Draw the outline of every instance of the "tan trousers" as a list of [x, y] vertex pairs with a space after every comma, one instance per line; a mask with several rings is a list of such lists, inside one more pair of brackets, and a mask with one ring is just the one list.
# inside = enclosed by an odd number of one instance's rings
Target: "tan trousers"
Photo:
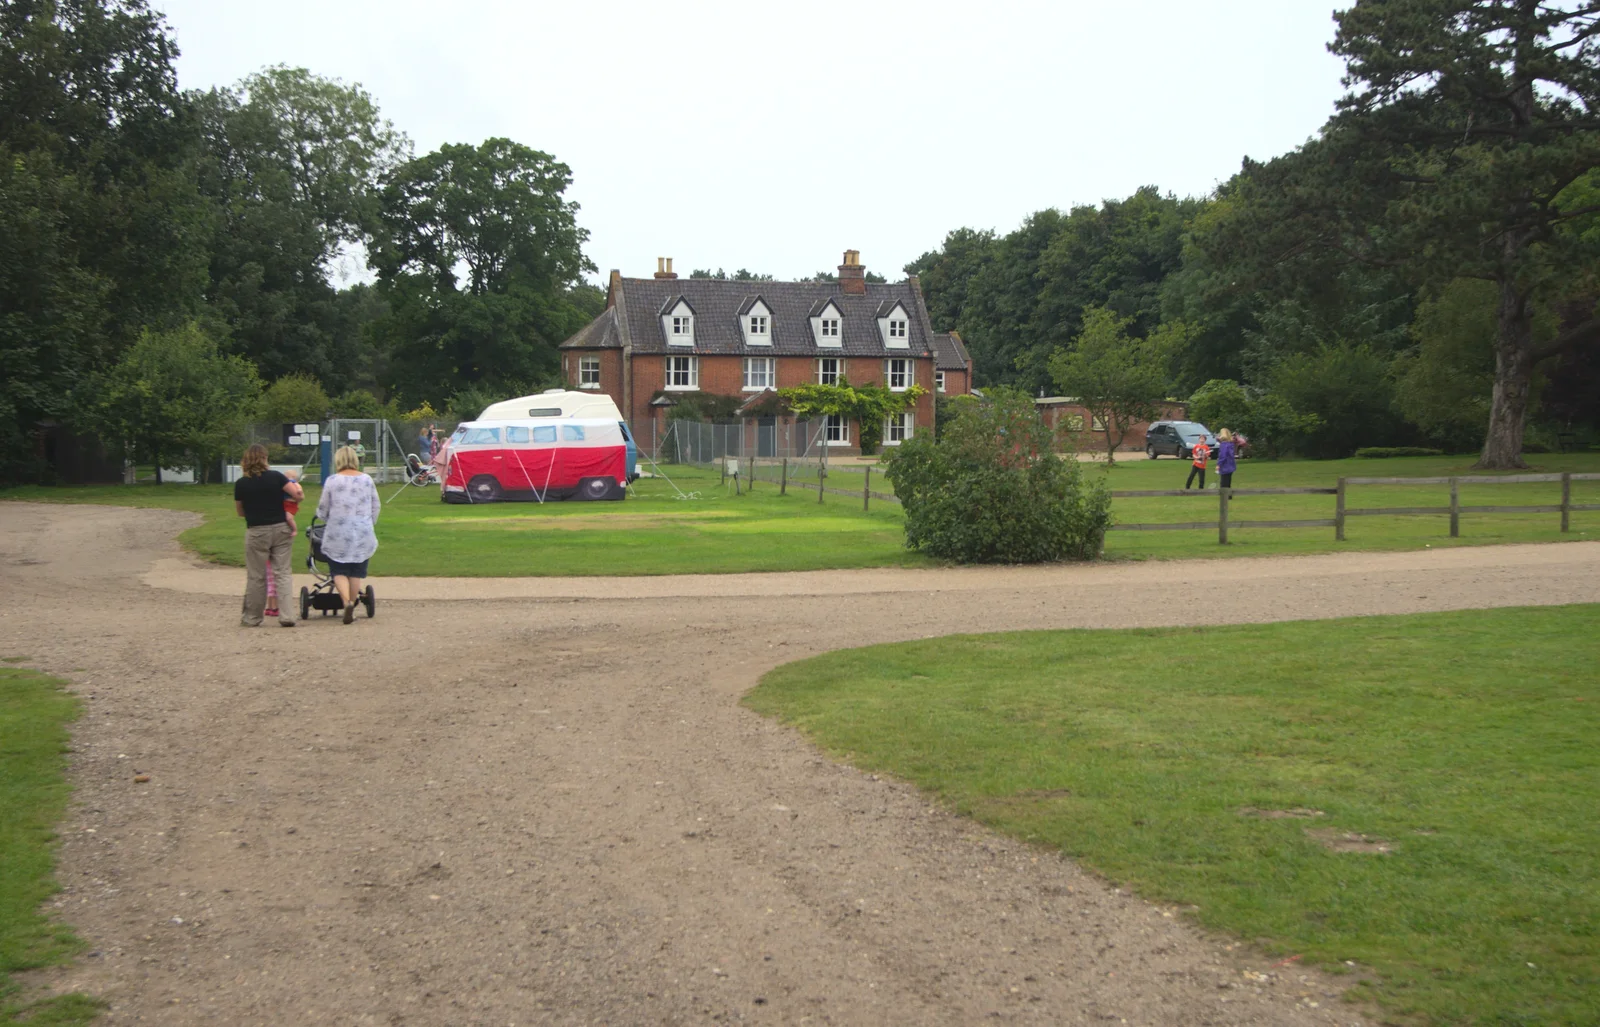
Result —
[[241, 623], [245, 626], [256, 626], [262, 623], [266, 600], [266, 582], [269, 569], [275, 577], [281, 620], [293, 620], [294, 604], [297, 600], [292, 591], [291, 557], [294, 534], [285, 523], [247, 528], [245, 546], [247, 576]]

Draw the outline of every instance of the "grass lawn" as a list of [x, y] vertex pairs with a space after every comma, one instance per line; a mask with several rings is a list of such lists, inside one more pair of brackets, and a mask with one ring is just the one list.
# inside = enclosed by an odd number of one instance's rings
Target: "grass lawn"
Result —
[[[795, 724], [829, 750], [864, 768], [900, 775], [998, 830], [1059, 850], [1149, 898], [1195, 906], [1198, 922], [1256, 942], [1273, 956], [1297, 955], [1342, 974], [1350, 961], [1373, 972], [1354, 992], [1407, 1022], [1442, 1024], [1600, 1024], [1600, 686], [1600, 606], [1590, 605], [1195, 629], [1041, 632], [955, 637], [832, 653], [772, 670], [744, 700], [754, 709]], [[1331, 850], [1340, 839], [1391, 847], [1389, 853]]]
[[[797, 489], [780, 498], [776, 484], [761, 481], [754, 492], [736, 496], [714, 472], [671, 466], [665, 469], [695, 499], [681, 500], [666, 480], [643, 479], [622, 503], [507, 503], [473, 507], [441, 504], [436, 490], [407, 489], [387, 504], [378, 529], [382, 547], [371, 567], [375, 575], [513, 576], [702, 573], [932, 565], [934, 561], [903, 549], [903, 516], [897, 504], [875, 500], [865, 515], [856, 497], [829, 494], [819, 506], [816, 492]], [[1561, 535], [1558, 515], [1463, 514], [1461, 539], [1449, 539], [1447, 517], [1359, 517], [1348, 520], [1346, 543], [1335, 543], [1332, 529], [1234, 529], [1229, 547], [1216, 545], [1216, 531], [1119, 531], [1107, 535], [1107, 558], [1130, 559], [1287, 554], [1600, 538], [1600, 512], [1573, 513], [1571, 533]], [[242, 565], [242, 527], [233, 512], [230, 486], [150, 485], [11, 489], [0, 497], [49, 502], [87, 502], [190, 510], [204, 515], [206, 523], [181, 535], [182, 544], [207, 559], [230, 565]], [[1468, 474], [1472, 457], [1325, 461], [1245, 461], [1235, 479], [1236, 487], [1332, 486], [1342, 476], [1434, 476]], [[1217, 492], [1187, 497], [1114, 500], [1113, 515], [1120, 523], [1196, 521], [1217, 516]], [[1115, 490], [1181, 488], [1188, 465], [1171, 459], [1151, 461], [1140, 455], [1109, 468], [1086, 466], [1090, 476], [1105, 475]], [[1331, 518], [1332, 496], [1238, 497], [1230, 514], [1235, 519]], [[1559, 485], [1464, 486], [1463, 505], [1542, 505], [1559, 502]], [[1351, 488], [1349, 507], [1448, 505], [1445, 486]], [[1539, 471], [1600, 472], [1600, 453], [1533, 457]], [[860, 470], [838, 468], [830, 475], [829, 486], [859, 490], [865, 479]], [[1574, 503], [1600, 503], [1600, 481], [1573, 483]], [[892, 491], [885, 476], [873, 473], [873, 491]], [[317, 497], [314, 486], [300, 516], [306, 524]], [[297, 543], [296, 569], [304, 568], [304, 540]], [[400, 486], [381, 486], [386, 501]]]
[[[1229, 546], [1218, 546], [1216, 528], [1200, 531], [1117, 531], [1107, 535], [1106, 553], [1109, 558], [1155, 558], [1292, 554], [1353, 550], [1383, 550], [1600, 538], [1600, 511], [1571, 513], [1571, 532], [1563, 536], [1558, 514], [1461, 514], [1461, 538], [1450, 539], [1448, 516], [1348, 517], [1345, 544], [1335, 543], [1333, 529], [1231, 529]], [[1234, 478], [1235, 488], [1334, 487], [1339, 477], [1433, 477], [1483, 474], [1470, 469], [1474, 456], [1381, 459], [1242, 461]], [[1216, 520], [1219, 495], [1214, 487], [1204, 496], [1115, 499], [1113, 515], [1120, 523]], [[1235, 498], [1230, 505], [1230, 520], [1332, 519], [1336, 498], [1330, 496], [1251, 496]], [[1152, 461], [1141, 455], [1092, 472], [1105, 474], [1114, 490], [1182, 489], [1190, 464], [1166, 457]], [[1408, 487], [1350, 486], [1347, 496], [1347, 508], [1449, 506], [1448, 485]], [[1555, 505], [1560, 503], [1560, 484], [1461, 486], [1461, 506]], [[1600, 473], [1600, 454], [1529, 455], [1532, 473]], [[1600, 504], [1600, 481], [1572, 482], [1573, 504]], [[1214, 470], [1207, 475], [1208, 485], [1217, 485]]]
[[[379, 486], [386, 503], [377, 528], [381, 546], [370, 567], [374, 575], [446, 576], [639, 575], [926, 565], [932, 562], [903, 548], [903, 519], [898, 505], [878, 502], [864, 515], [859, 500], [829, 494], [819, 506], [816, 493], [796, 490], [779, 497], [778, 486], [760, 482], [753, 493], [738, 495], [714, 472], [668, 466], [667, 473], [692, 499], [680, 499], [667, 480], [641, 479], [624, 502], [505, 503], [477, 506], [440, 503], [438, 489], [400, 489], [399, 485]], [[87, 502], [188, 510], [205, 515], [207, 522], [182, 534], [181, 543], [203, 557], [225, 565], [243, 565], [243, 524], [234, 514], [231, 486], [157, 485], [109, 485], [72, 488], [19, 488], [0, 494], [8, 498], [50, 502]], [[319, 491], [312, 485], [299, 516], [302, 530], [309, 522]], [[296, 543], [294, 567], [302, 572], [306, 553], [303, 536]]]
[[10, 980], [10, 974], [59, 962], [79, 946], [71, 931], [40, 913], [40, 906], [57, 890], [52, 876], [55, 827], [65, 808], [70, 788], [65, 780], [67, 725], [78, 713], [78, 702], [54, 679], [13, 667], [0, 667], [0, 1023], [77, 1024], [91, 1021], [101, 1006], [84, 995], [67, 995], [35, 1003], [19, 1003], [17, 986]]

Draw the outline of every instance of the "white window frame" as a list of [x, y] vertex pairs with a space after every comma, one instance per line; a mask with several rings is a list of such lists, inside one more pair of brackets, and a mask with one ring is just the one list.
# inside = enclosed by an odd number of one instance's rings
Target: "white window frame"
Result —
[[823, 436], [825, 446], [850, 446], [850, 419], [842, 415], [826, 415], [824, 419]]
[[[597, 390], [601, 388], [601, 359], [597, 356], [579, 356], [579, 388]], [[589, 379], [592, 372], [592, 380]]]
[[895, 415], [890, 415], [885, 418], [882, 440], [884, 445], [898, 445], [907, 439], [911, 438], [914, 431], [914, 414], [908, 411]]
[[[915, 380], [915, 370], [911, 360], [907, 358], [890, 358], [885, 360], [884, 372], [886, 385], [893, 392], [907, 392]], [[897, 365], [903, 365], [903, 369], [898, 373], [902, 380], [902, 384], [896, 386], [895, 381], [897, 373], [895, 369]]]
[[[693, 356], [668, 356], [666, 360], [664, 390], [669, 391], [698, 391], [698, 358]], [[674, 384], [675, 375], [680, 374], [683, 370], [687, 371], [688, 384]], [[680, 363], [686, 364], [686, 367], [680, 367]]]
[[892, 339], [904, 339], [908, 337], [908, 321], [903, 319], [889, 319], [888, 324], [888, 337]]
[[936, 391], [939, 393], [946, 393], [946, 379], [944, 370], [936, 370], [935, 377]]
[[[823, 385], [837, 385], [845, 376], [845, 360], [841, 357], [817, 357], [816, 377], [817, 383]], [[825, 365], [830, 362], [835, 365], [831, 382], [825, 378]]]
[[770, 336], [769, 327], [769, 318], [765, 315], [750, 315], [749, 320], [749, 331], [752, 336]]
[[836, 339], [841, 337], [841, 318], [821, 318], [819, 326], [820, 333], [823, 338], [834, 338]]
[[746, 357], [743, 361], [743, 392], [757, 392], [776, 388], [776, 372], [775, 359], [771, 357]]

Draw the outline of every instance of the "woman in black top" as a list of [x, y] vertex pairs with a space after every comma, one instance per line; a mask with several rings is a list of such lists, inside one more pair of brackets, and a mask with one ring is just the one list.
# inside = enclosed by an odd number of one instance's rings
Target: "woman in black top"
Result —
[[297, 501], [303, 499], [303, 489], [283, 474], [268, 467], [268, 450], [258, 443], [247, 448], [242, 461], [243, 476], [235, 483], [234, 496], [237, 514], [247, 520], [245, 551], [247, 575], [241, 622], [242, 626], [252, 627], [261, 625], [267, 597], [266, 576], [269, 571], [275, 576], [277, 592], [284, 599], [279, 624], [285, 627], [294, 627], [288, 598], [292, 593], [291, 553], [294, 534], [288, 525], [284, 505], [286, 499]]

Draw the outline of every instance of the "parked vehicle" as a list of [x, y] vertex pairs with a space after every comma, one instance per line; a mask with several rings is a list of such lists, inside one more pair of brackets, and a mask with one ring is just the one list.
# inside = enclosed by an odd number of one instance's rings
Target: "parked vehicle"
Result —
[[547, 418], [489, 419], [461, 423], [446, 445], [442, 500], [457, 503], [486, 503], [504, 499], [546, 501], [570, 498], [584, 500], [623, 500], [626, 494], [628, 449], [623, 426], [615, 419]]
[[1182, 459], [1190, 459], [1193, 447], [1203, 440], [1214, 455], [1218, 445], [1217, 439], [1205, 425], [1196, 422], [1182, 421], [1157, 421], [1150, 424], [1146, 434], [1146, 454], [1152, 460], [1166, 453]]
[[489, 405], [478, 416], [479, 421], [502, 419], [546, 418], [602, 418], [615, 419], [621, 426], [627, 449], [627, 481], [632, 482], [639, 477], [637, 465], [637, 447], [615, 401], [605, 393], [567, 390], [552, 388], [542, 393], [500, 401]]

